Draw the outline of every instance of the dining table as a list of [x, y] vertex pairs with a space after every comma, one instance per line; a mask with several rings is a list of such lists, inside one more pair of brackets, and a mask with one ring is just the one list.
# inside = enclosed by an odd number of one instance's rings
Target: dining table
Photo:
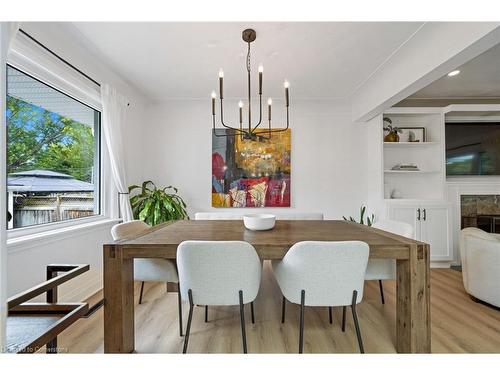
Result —
[[395, 348], [398, 353], [431, 353], [430, 278], [430, 248], [428, 244], [350, 221], [334, 220], [277, 220], [274, 228], [266, 231], [253, 231], [246, 229], [242, 220], [179, 220], [152, 227], [139, 235], [103, 245], [104, 299], [104, 353], [130, 353], [135, 351], [134, 312], [134, 270], [133, 263], [135, 258], [164, 258], [175, 260], [178, 246], [181, 242], [189, 240], [224, 241], [245, 241], [253, 245], [261, 260], [275, 260], [283, 258], [292, 245], [301, 241], [343, 241], [356, 240], [366, 242], [369, 246], [369, 259], [394, 259], [396, 263], [396, 329]]

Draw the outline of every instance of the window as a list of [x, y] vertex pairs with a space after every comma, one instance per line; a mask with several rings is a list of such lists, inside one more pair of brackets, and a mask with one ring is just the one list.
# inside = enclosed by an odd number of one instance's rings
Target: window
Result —
[[7, 71], [7, 193], [8, 201], [7, 209], [8, 229], [58, 222], [100, 214], [99, 194], [100, 160], [100, 112], [9, 65]]

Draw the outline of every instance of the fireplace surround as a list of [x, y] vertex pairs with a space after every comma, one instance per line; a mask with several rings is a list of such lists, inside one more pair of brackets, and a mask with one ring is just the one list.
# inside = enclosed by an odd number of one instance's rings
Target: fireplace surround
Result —
[[461, 195], [460, 199], [461, 221], [461, 228], [472, 227], [476, 227], [490, 233], [500, 233], [500, 195], [494, 195], [490, 194], [478, 195]]

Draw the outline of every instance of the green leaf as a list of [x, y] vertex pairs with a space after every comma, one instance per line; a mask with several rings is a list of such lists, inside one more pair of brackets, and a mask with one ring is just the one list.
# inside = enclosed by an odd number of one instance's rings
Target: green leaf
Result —
[[[178, 189], [174, 187], [170, 186], [162, 188], [157, 188], [155, 184], [151, 181], [144, 181], [141, 186], [141, 193], [130, 197], [130, 200], [134, 217], [144, 221], [151, 225], [156, 225], [168, 221], [173, 220], [190, 219], [185, 209], [187, 206], [181, 197], [177, 195]], [[168, 188], [174, 190], [173, 195], [167, 192]], [[138, 188], [138, 185], [132, 185], [133, 188]]]
[[140, 186], [136, 185], [132, 185], [128, 187], [129, 193], [130, 193], [134, 190], [138, 188], [142, 188]]

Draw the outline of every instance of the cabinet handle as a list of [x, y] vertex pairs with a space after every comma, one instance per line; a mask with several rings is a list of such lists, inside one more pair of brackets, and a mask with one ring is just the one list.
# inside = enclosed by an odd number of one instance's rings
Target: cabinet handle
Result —
[[426, 218], [426, 210], [424, 207], [423, 212], [423, 219], [425, 222]]
[[420, 222], [421, 218], [421, 211], [419, 207], [417, 210], [417, 220], [419, 220]]

